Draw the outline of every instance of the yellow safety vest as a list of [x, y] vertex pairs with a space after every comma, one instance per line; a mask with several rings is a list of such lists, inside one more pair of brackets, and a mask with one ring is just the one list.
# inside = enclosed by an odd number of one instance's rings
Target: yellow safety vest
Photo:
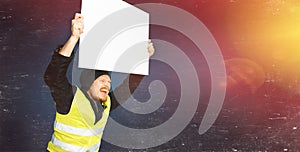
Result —
[[107, 101], [103, 103], [107, 106], [104, 111], [100, 120], [95, 124], [95, 115], [90, 102], [78, 87], [72, 102], [71, 108], [69, 113], [65, 115], [60, 114], [56, 111], [56, 119], [54, 123], [54, 132], [51, 140], [48, 144], [47, 150], [51, 152], [98, 152], [101, 142], [102, 134], [108, 118], [111, 105], [110, 98], [108, 97]]

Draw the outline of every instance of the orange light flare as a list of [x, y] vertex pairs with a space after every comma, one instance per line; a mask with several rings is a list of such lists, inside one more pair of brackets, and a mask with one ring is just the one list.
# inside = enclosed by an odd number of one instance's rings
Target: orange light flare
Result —
[[[243, 58], [247, 58], [258, 64], [263, 70], [268, 79], [271, 78], [272, 83], [276, 84], [276, 86], [293, 91], [295, 94], [299, 92], [300, 84], [300, 72], [299, 68], [300, 62], [300, 0], [289, 0], [291, 1], [283, 0], [253, 0], [251, 1], [237, 1], [231, 5], [228, 5], [225, 17], [226, 22], [225, 24], [229, 40], [231, 52], [237, 56]], [[251, 73], [245, 69], [235, 69], [238, 68], [243, 68], [233, 64], [241, 61], [228, 61], [229, 66], [233, 66], [228, 69], [236, 73], [229, 74], [228, 81], [228, 86], [235, 86], [241, 82], [245, 83], [252, 87], [257, 88], [256, 84], [247, 84], [249, 83], [257, 83], [250, 78], [242, 78]], [[255, 68], [251, 70], [257, 70], [257, 66], [251, 65]], [[237, 80], [237, 77], [241, 77], [242, 79]], [[245, 64], [248, 66], [248, 63], [242, 63]]]
[[234, 58], [225, 61], [226, 70], [227, 76], [227, 85], [226, 87], [229, 93], [242, 94], [252, 94], [256, 92], [258, 88], [262, 86], [265, 80], [265, 75], [264, 71], [261, 66], [254, 62], [248, 59], [242, 58]]

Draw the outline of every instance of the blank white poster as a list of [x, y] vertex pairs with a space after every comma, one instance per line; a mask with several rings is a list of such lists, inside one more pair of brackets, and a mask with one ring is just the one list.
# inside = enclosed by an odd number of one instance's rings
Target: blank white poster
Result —
[[149, 14], [121, 0], [82, 0], [82, 6], [81, 13], [84, 17], [84, 33], [80, 36], [79, 53], [79, 59], [78, 66], [82, 68], [111, 71], [126, 73], [131, 73], [135, 74], [148, 75], [149, 67], [149, 55], [147, 49], [147, 45], [149, 37]]

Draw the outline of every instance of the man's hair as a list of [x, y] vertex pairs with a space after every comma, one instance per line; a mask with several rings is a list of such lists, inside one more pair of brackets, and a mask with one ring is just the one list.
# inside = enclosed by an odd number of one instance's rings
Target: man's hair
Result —
[[82, 71], [80, 76], [80, 80], [81, 88], [85, 90], [88, 90], [92, 84], [94, 80], [95, 80], [99, 77], [103, 75], [108, 75], [110, 78], [110, 73], [108, 71], [96, 70], [86, 69]]

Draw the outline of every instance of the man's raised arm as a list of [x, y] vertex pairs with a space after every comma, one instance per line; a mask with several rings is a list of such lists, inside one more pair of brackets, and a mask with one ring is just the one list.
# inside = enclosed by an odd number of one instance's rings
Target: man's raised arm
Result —
[[[112, 110], [118, 107], [118, 106], [126, 101], [136, 89], [139, 85], [141, 81], [142, 81], [144, 77], [143, 75], [131, 74], [122, 82], [122, 84], [121, 85], [117, 87], [114, 91], [110, 93], [110, 95], [112, 99], [112, 104], [111, 108]], [[149, 58], [153, 56], [155, 52], [155, 49], [150, 39], [148, 42], [147, 51], [148, 49]]]
[[66, 114], [69, 112], [73, 98], [73, 91], [72, 86], [67, 79], [66, 75], [68, 67], [71, 62], [73, 58], [72, 54], [75, 46], [78, 41], [80, 36], [83, 32], [83, 19], [82, 15], [77, 13], [72, 21], [72, 34], [68, 40], [64, 45], [57, 48], [53, 55], [44, 75], [44, 79], [46, 83], [49, 87], [51, 92], [51, 94], [56, 104], [56, 111], [62, 114]]

